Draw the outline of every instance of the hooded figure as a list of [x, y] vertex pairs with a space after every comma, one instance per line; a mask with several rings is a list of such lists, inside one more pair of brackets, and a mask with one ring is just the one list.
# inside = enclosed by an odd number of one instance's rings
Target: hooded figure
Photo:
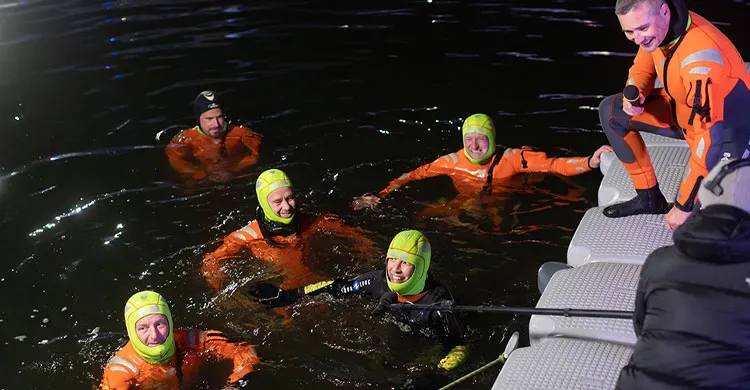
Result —
[[401, 296], [415, 295], [423, 292], [427, 279], [431, 256], [431, 249], [430, 244], [426, 237], [420, 232], [415, 230], [407, 230], [399, 233], [392, 239], [387, 252], [387, 259], [396, 259], [412, 265], [414, 269], [410, 277], [404, 283], [395, 283], [391, 281], [386, 271], [387, 284], [390, 290]]
[[198, 124], [198, 129], [202, 134], [207, 135], [201, 125], [201, 115], [204, 113], [214, 109], [218, 109], [222, 110], [220, 116], [223, 122], [222, 133], [225, 133], [227, 129], [227, 123], [225, 117], [224, 119], [223, 111], [218, 98], [214, 91], [206, 90], [208, 91], [203, 91], [197, 95], [194, 101], [194, 112], [196, 120]]
[[255, 188], [258, 202], [262, 212], [262, 219], [267, 222], [272, 223], [274, 222], [278, 224], [289, 225], [293, 222], [295, 215], [293, 206], [291, 216], [285, 218], [275, 213], [272, 209], [268, 198], [270, 194], [279, 189], [284, 188], [288, 188], [292, 189], [292, 184], [289, 178], [283, 171], [276, 169], [270, 169], [263, 172], [257, 179]]
[[[158, 293], [151, 291], [141, 291], [131, 296], [125, 305], [124, 318], [129, 341], [107, 362], [101, 384], [102, 390], [127, 390], [135, 388], [156, 388], [168, 390], [194, 387], [200, 379], [200, 369], [205, 360], [232, 362], [233, 368], [225, 383], [235, 383], [254, 370], [254, 365], [258, 364], [259, 360], [253, 346], [241, 341], [237, 342], [231, 341], [222, 333], [214, 330], [204, 331], [193, 329], [175, 329], [169, 307], [165, 299]], [[160, 315], [166, 317], [168, 324], [168, 334], [160, 345], [147, 346], [140, 338], [148, 340], [163, 327], [163, 318], [147, 319], [140, 325], [139, 321], [151, 315]], [[144, 327], [145, 332], [139, 337], [139, 325]]]
[[609, 146], [602, 146], [589, 157], [564, 157], [556, 158], [548, 157], [546, 153], [527, 147], [505, 149], [503, 153], [496, 150], [496, 129], [492, 120], [487, 114], [475, 113], [465, 119], [461, 128], [463, 148], [455, 152], [442, 156], [435, 160], [403, 174], [389, 183], [386, 188], [376, 194], [366, 194], [355, 198], [352, 205], [355, 210], [367, 207], [371, 208], [377, 206], [382, 198], [412, 182], [438, 176], [448, 176], [460, 195], [474, 197], [479, 192], [491, 192], [492, 182], [510, 178], [517, 174], [537, 172], [548, 172], [568, 176], [578, 175], [599, 167], [601, 153], [612, 150]]
[[[429, 272], [431, 256], [431, 247], [427, 238], [420, 231], [408, 230], [399, 233], [393, 238], [386, 253], [387, 262], [385, 270], [376, 270], [351, 278], [337, 279], [312, 284], [292, 289], [282, 289], [269, 284], [261, 283], [251, 289], [250, 295], [256, 297], [260, 303], [275, 307], [288, 305], [308, 295], [317, 295], [325, 292], [337, 297], [356, 295], [372, 296], [378, 300], [378, 304], [370, 314], [377, 315], [389, 311], [398, 319], [426, 335], [436, 337], [453, 345], [462, 338], [462, 330], [452, 312], [432, 311], [390, 311], [390, 304], [397, 301], [402, 303], [435, 304], [449, 305], [453, 303], [453, 297], [447, 288], [433, 279]], [[392, 281], [395, 278], [405, 279], [399, 283]]]
[[255, 220], [225, 237], [222, 245], [204, 257], [202, 271], [210, 287], [218, 288], [224, 285], [226, 274], [224, 268], [226, 260], [235, 258], [242, 252], [246, 250], [255, 258], [273, 263], [284, 277], [283, 287], [295, 287], [326, 279], [309, 266], [310, 252], [314, 242], [320, 239], [322, 235], [352, 241], [345, 244], [353, 244], [347, 253], [353, 254], [357, 253], [369, 257], [378, 250], [364, 230], [348, 226], [332, 215], [318, 216], [297, 212], [292, 183], [287, 174], [278, 169], [269, 169], [260, 174], [256, 181], [255, 189], [258, 203]]
[[214, 182], [223, 182], [228, 180], [235, 174], [243, 172], [257, 163], [262, 136], [248, 128], [241, 126], [229, 125], [224, 116], [224, 112], [216, 93], [212, 91], [203, 91], [195, 97], [193, 110], [197, 124], [194, 128], [185, 129], [173, 137], [165, 151], [173, 169], [189, 182], [207, 179]]
[[[495, 134], [496, 132], [494, 124], [491, 118], [485, 114], [478, 113], [472, 115], [465, 120], [462, 127], [462, 135], [464, 148], [463, 151], [468, 160], [475, 164], [483, 165], [495, 154], [496, 146], [495, 144], [496, 140]], [[486, 136], [488, 140], [488, 148], [484, 155], [477, 159], [471, 157], [467, 150], [466, 134], [475, 133]]]
[[[167, 303], [161, 295], [152, 291], [143, 291], [137, 293], [130, 297], [125, 306], [124, 315], [127, 332], [129, 338], [137, 353], [146, 361], [153, 364], [162, 364], [171, 358], [175, 352], [174, 330], [172, 316]], [[139, 338], [136, 332], [136, 323], [143, 318], [152, 314], [159, 314], [163, 315], [167, 318], [169, 326], [169, 334], [162, 345], [150, 347], [145, 345]]]
[[633, 389], [750, 389], [750, 286], [750, 160], [719, 161], [702, 183], [699, 196], [704, 207], [691, 215], [674, 233], [674, 245], [658, 249], [649, 256], [644, 264], [636, 293], [634, 325], [638, 338], [630, 361], [621, 372], [617, 388], [622, 390]]

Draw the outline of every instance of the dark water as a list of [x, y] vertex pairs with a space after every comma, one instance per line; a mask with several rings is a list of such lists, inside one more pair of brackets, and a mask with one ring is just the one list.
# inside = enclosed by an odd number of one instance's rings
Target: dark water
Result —
[[[487, 112], [497, 121], [499, 144], [534, 145], [557, 155], [587, 155], [605, 141], [594, 109], [602, 96], [620, 89], [635, 48], [620, 34], [610, 0], [319, 2], [145, 0], [113, 2], [30, 0], [0, 3], [0, 133], [0, 232], [4, 252], [0, 268], [0, 353], [2, 357], [0, 389], [88, 389], [100, 379], [104, 362], [126, 340], [121, 310], [127, 297], [139, 289], [155, 289], [169, 298], [178, 327], [218, 328], [257, 345], [264, 364], [252, 378], [257, 388], [402, 388], [411, 383], [436, 388], [498, 356], [510, 331], [526, 329], [527, 318], [483, 315], [465, 319], [474, 332], [470, 357], [462, 368], [448, 374], [436, 374], [432, 367], [440, 357], [435, 342], [405, 333], [386, 319], [368, 320], [366, 299], [331, 302], [308, 301], [283, 316], [255, 306], [242, 297], [241, 287], [271, 272], [251, 259], [241, 264], [232, 287], [218, 294], [205, 286], [198, 272], [202, 255], [214, 249], [220, 239], [252, 218], [255, 205], [253, 181], [260, 169], [284, 167], [303, 196], [305, 210], [315, 213], [331, 212], [366, 230], [383, 249], [398, 230], [417, 226], [428, 234], [435, 250], [432, 271], [465, 303], [533, 305], [537, 298], [535, 273], [541, 262], [565, 259], [567, 245], [584, 211], [595, 204], [599, 173], [566, 179], [550, 176], [507, 184], [517, 190], [498, 195], [476, 211], [439, 219], [419, 216], [425, 207], [456, 195], [448, 180], [429, 180], [396, 194], [378, 210], [354, 213], [348, 206], [352, 196], [379, 189], [402, 172], [460, 148], [460, 121], [472, 112]], [[263, 133], [267, 142], [259, 170], [222, 185], [186, 190], [171, 177], [162, 148], [180, 127], [193, 126], [191, 99], [204, 88], [221, 92], [230, 117]], [[750, 42], [742, 22], [750, 12], [747, 1], [715, 0], [688, 4], [714, 22], [749, 56]], [[352, 275], [378, 265], [379, 259], [359, 264], [329, 249], [343, 243], [323, 242], [312, 260], [332, 276]], [[498, 370], [475, 377], [467, 388], [489, 388]]]

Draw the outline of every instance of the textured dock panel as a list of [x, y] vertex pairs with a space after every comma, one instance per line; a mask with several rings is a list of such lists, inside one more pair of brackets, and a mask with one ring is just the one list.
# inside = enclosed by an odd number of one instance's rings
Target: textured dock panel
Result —
[[[630, 311], [634, 310], [634, 302], [641, 266], [633, 264], [596, 262], [587, 264], [574, 268], [555, 272], [536, 306], [540, 308], [564, 308]], [[532, 345], [560, 336], [613, 342], [633, 346], [636, 340], [632, 320], [622, 319], [551, 316], [533, 315], [529, 324], [530, 341]]]
[[495, 381], [492, 390], [607, 390], [614, 389], [621, 369], [628, 361], [632, 353], [632, 347], [604, 342], [558, 338], [529, 347], [513, 351]]
[[597, 207], [588, 210], [576, 230], [569, 246], [567, 254], [567, 263], [575, 267], [591, 262], [612, 262], [638, 264], [643, 264], [647, 256], [657, 248], [673, 244], [672, 235], [664, 226], [664, 215], [638, 215], [620, 218], [608, 218], [602, 214], [603, 207]]
[[645, 132], [640, 132], [641, 135], [647, 147], [666, 146], [679, 146], [687, 148], [688, 147], [687, 142], [683, 139], [679, 139], [671, 138], [649, 133]]
[[[673, 202], [682, 180], [685, 167], [690, 157], [690, 151], [687, 147], [673, 146], [658, 146], [649, 148], [649, 152], [661, 190], [668, 202]], [[599, 206], [605, 206], [629, 200], [636, 195], [631, 179], [620, 160], [615, 160], [608, 169], [606, 174], [601, 182], [598, 193], [598, 200]]]

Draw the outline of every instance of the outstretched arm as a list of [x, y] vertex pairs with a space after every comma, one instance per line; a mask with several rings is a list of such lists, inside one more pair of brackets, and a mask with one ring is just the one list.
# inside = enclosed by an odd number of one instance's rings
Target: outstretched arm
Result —
[[519, 149], [512, 149], [505, 157], [512, 165], [516, 173], [529, 172], [549, 172], [556, 173], [561, 175], [570, 176], [581, 174], [599, 166], [601, 162], [601, 154], [612, 150], [611, 147], [605, 145], [596, 150], [592, 156], [584, 157], [566, 157], [556, 158], [548, 157], [545, 152], [532, 150], [526, 147]]
[[367, 207], [372, 208], [379, 204], [380, 200], [385, 197], [391, 192], [396, 190], [411, 182], [421, 180], [426, 178], [449, 174], [457, 160], [456, 153], [443, 156], [432, 162], [421, 166], [412, 171], [403, 174], [389, 183], [387, 187], [380, 191], [377, 195], [371, 194], [366, 194], [360, 197], [354, 198], [352, 203], [352, 207], [357, 210]]
[[378, 257], [379, 250], [373, 240], [368, 237], [372, 234], [363, 229], [347, 225], [334, 215], [326, 215], [317, 219], [312, 227], [314, 228], [329, 232], [337, 237], [350, 240], [357, 245], [352, 245], [352, 250], [356, 251], [363, 255]]

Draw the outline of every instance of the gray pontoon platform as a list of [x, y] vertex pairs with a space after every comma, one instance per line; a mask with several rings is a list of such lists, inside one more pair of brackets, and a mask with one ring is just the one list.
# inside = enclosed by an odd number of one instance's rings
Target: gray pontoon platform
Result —
[[[547, 285], [536, 307], [541, 308], [565, 308], [630, 311], [634, 310], [634, 302], [641, 266], [633, 264], [595, 262], [583, 265], [579, 267], [557, 271]], [[580, 317], [547, 316], [533, 315], [529, 324], [530, 343], [534, 345], [552, 338], [563, 337], [606, 341], [633, 346], [636, 340], [632, 320]]]

